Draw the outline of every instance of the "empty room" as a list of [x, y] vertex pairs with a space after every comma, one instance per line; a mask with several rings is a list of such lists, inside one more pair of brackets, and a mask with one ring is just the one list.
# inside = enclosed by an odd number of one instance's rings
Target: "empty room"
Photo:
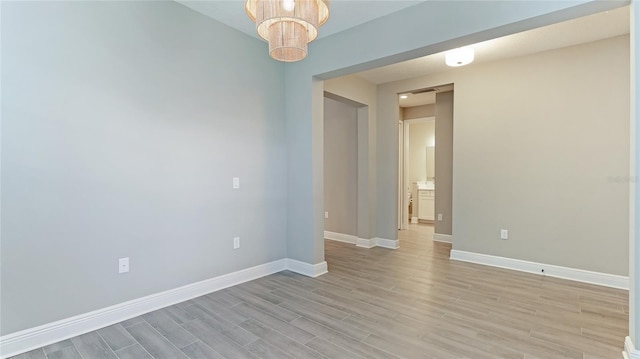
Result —
[[[636, 93], [639, 4], [635, 1], [356, 1], [345, 0], [151, 1], [4, 1], [0, 1], [0, 358], [561, 358], [640, 358], [638, 194], [634, 187], [638, 169]], [[408, 132], [428, 123], [428, 135]]]

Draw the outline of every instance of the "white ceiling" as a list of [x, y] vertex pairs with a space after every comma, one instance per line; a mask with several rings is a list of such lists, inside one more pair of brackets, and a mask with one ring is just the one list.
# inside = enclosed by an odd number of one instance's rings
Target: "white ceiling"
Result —
[[[475, 61], [470, 66], [479, 63], [488, 62], [540, 52], [599, 40], [629, 33], [629, 5], [617, 9], [543, 27], [471, 45], [475, 50]], [[378, 84], [432, 74], [453, 69], [445, 65], [445, 52], [427, 56], [362, 72], [355, 74], [373, 83]]]
[[[530, 54], [599, 40], [629, 33], [629, 5], [617, 9], [584, 17], [471, 45], [475, 50], [475, 60], [471, 65]], [[400, 10], [427, 0], [331, 0], [331, 12], [329, 20], [320, 30], [319, 37], [325, 37]], [[379, 84], [427, 75], [453, 69], [445, 65], [444, 52], [358, 73], [356, 75], [374, 84]], [[249, 19], [244, 10], [244, 0], [174, 0], [179, 3], [256, 38], [255, 24]], [[410, 107], [435, 102], [435, 93], [409, 95], [408, 99], [400, 100], [400, 107]]]
[[[327, 23], [320, 28], [319, 38], [333, 34], [400, 10], [419, 3], [425, 0], [345, 0], [330, 0], [330, 17]], [[175, 0], [175, 1], [238, 30], [257, 38], [255, 24], [248, 18], [244, 8], [245, 0]]]

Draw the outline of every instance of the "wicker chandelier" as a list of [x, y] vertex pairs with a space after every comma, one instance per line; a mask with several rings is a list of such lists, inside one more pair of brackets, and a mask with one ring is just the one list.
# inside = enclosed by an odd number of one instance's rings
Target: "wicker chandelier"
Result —
[[257, 34], [269, 43], [269, 53], [272, 58], [285, 62], [294, 62], [304, 59], [308, 52], [308, 43], [316, 39], [318, 35], [318, 29], [329, 19], [329, 0], [246, 0], [245, 9], [248, 15], [256, 24]]

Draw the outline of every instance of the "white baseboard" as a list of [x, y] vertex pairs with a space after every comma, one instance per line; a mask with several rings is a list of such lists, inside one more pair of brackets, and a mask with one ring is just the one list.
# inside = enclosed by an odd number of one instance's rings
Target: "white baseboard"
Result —
[[357, 238], [356, 241], [356, 246], [364, 248], [372, 248], [376, 246], [375, 241], [375, 239], [369, 239]]
[[453, 238], [452, 235], [444, 234], [434, 233], [433, 237], [433, 241], [440, 242], [448, 243], [452, 243], [453, 242]]
[[86, 333], [165, 307], [204, 295], [213, 292], [285, 270], [291, 271], [311, 277], [316, 277], [327, 272], [327, 263], [323, 262], [314, 265], [291, 259], [283, 259], [231, 273], [140, 298], [39, 326], [13, 333], [0, 337], [0, 358], [4, 359], [16, 355]]
[[546, 264], [515, 259], [482, 254], [457, 250], [451, 250], [450, 259], [503, 268], [543, 275], [610, 287], [629, 290], [629, 277], [584, 270]]
[[357, 236], [333, 232], [328, 231], [324, 231], [324, 238], [327, 239], [346, 243], [355, 244], [356, 246], [369, 249], [375, 247], [380, 247], [392, 249], [396, 249], [399, 248], [399, 240], [393, 240], [381, 238], [370, 238], [372, 239], [358, 238]]
[[376, 246], [385, 248], [394, 249], [398, 249], [399, 247], [399, 240], [394, 240], [382, 238], [375, 238], [375, 240]]
[[317, 277], [328, 272], [327, 262], [326, 261], [316, 264], [311, 264], [292, 259], [286, 259], [286, 268], [291, 271], [310, 277]]
[[359, 247], [368, 248], [379, 247], [391, 249], [395, 249], [399, 248], [399, 240], [393, 240], [381, 238], [364, 239], [358, 238], [356, 245]]
[[324, 238], [327, 239], [353, 244], [357, 244], [357, 236], [339, 233], [336, 232], [324, 231]]
[[628, 335], [625, 339], [624, 350], [622, 353], [624, 359], [640, 359], [640, 350], [636, 350], [636, 349], [632, 341]]
[[419, 223], [418, 217], [411, 217], [411, 222], [412, 224], [416, 224]]

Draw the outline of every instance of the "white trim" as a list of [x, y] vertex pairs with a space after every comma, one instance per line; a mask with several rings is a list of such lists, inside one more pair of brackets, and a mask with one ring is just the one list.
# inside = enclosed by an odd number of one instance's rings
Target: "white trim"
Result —
[[356, 242], [356, 246], [369, 249], [374, 247], [376, 246], [375, 239], [371, 239], [357, 238]]
[[292, 259], [286, 259], [286, 268], [291, 271], [310, 277], [317, 277], [328, 272], [326, 260], [317, 264], [311, 264]]
[[357, 236], [339, 233], [336, 232], [324, 231], [324, 238], [327, 239], [342, 242], [354, 244], [358, 243], [357, 242]]
[[629, 286], [629, 277], [565, 267], [521, 260], [509, 258], [456, 250], [451, 250], [450, 259], [503, 268], [543, 275], [599, 285], [628, 290]]
[[418, 217], [411, 217], [411, 222], [412, 224], [416, 224], [419, 223]]
[[0, 358], [6, 358], [86, 333], [165, 307], [262, 277], [288, 269], [288, 270], [308, 276], [315, 277], [327, 273], [327, 263], [323, 262], [313, 265], [291, 259], [282, 259], [268, 263], [183, 286], [93, 311], [13, 333], [0, 337]]
[[628, 335], [625, 339], [624, 346], [624, 351], [622, 352], [623, 356], [624, 359], [640, 359], [640, 350], [636, 350], [636, 349], [632, 341]]
[[444, 234], [434, 233], [433, 237], [433, 241], [440, 242], [448, 243], [452, 243], [453, 242], [453, 238], [452, 235]]
[[[329, 240], [333, 240], [341, 242], [354, 244], [358, 247], [365, 248], [369, 249], [375, 247], [380, 247], [392, 249], [396, 249], [399, 248], [399, 240], [393, 240], [381, 238], [376, 238], [368, 239], [360, 238], [356, 236], [333, 232], [328, 231], [324, 231], [324, 238]], [[310, 276], [312, 276], [301, 272], [299, 273]]]
[[399, 247], [399, 240], [393, 240], [382, 238], [376, 238], [371, 241], [375, 241], [375, 246], [392, 249], [398, 249]]

